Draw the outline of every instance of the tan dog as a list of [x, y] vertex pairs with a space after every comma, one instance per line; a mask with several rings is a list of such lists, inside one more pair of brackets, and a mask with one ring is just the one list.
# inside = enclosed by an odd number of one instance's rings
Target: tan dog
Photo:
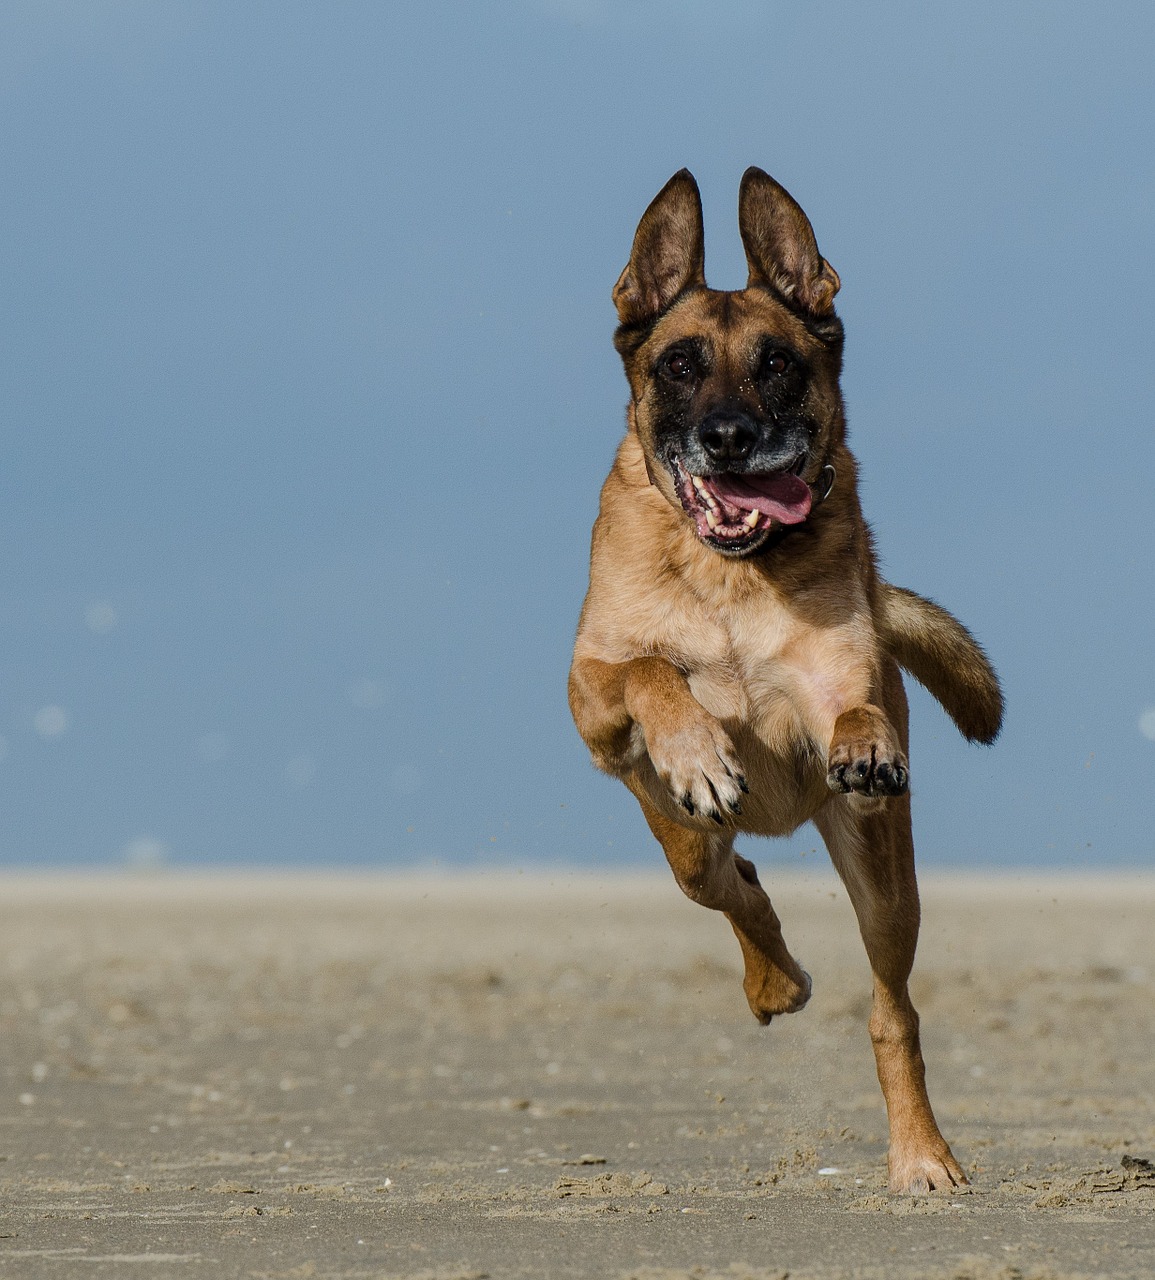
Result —
[[688, 170], [674, 176], [646, 211], [613, 296], [620, 322], [615, 339], [631, 388], [627, 433], [604, 487], [593, 535], [590, 588], [582, 611], [569, 687], [572, 713], [598, 767], [621, 779], [636, 797], [685, 894], [727, 916], [742, 947], [748, 1002], [760, 1022], [804, 1006], [811, 982], [792, 957], [753, 865], [732, 850], [737, 832], [780, 837], [813, 819], [853, 902], [875, 980], [870, 1032], [890, 1122], [890, 1188], [913, 1193], [967, 1182], [934, 1120], [925, 1087], [917, 1015], [907, 991], [919, 924], [907, 774], [908, 714], [899, 665], [928, 687], [968, 738], [989, 743], [1001, 728], [1002, 700], [997, 679], [978, 644], [950, 613], [881, 579], [859, 502], [839, 386], [843, 332], [832, 306], [840, 279], [821, 256], [807, 216], [781, 186], [753, 167], [742, 178], [738, 218], [750, 272], [745, 290], [716, 292], [705, 286], [701, 198]]

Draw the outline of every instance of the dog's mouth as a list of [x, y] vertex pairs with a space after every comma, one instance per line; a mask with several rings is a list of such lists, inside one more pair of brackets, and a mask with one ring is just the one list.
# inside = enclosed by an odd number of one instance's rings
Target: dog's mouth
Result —
[[679, 497], [686, 512], [694, 520], [698, 537], [712, 547], [733, 554], [745, 554], [759, 547], [777, 527], [801, 524], [806, 520], [814, 503], [810, 486], [798, 475], [796, 468], [767, 473], [692, 475], [674, 458]]

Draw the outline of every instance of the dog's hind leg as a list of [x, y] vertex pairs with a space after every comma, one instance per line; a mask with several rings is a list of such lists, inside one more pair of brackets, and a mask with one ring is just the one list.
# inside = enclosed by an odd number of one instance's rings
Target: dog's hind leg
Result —
[[810, 979], [790, 954], [783, 939], [779, 919], [760, 884], [753, 864], [733, 851], [733, 833], [696, 831], [662, 817], [638, 791], [635, 792], [651, 830], [662, 846], [679, 886], [693, 901], [725, 914], [741, 946], [745, 965], [744, 990], [755, 1017], [765, 1025], [775, 1015], [799, 1010], [810, 997]]
[[907, 985], [914, 958], [920, 919], [908, 795], [877, 802], [868, 810], [856, 797], [833, 797], [814, 818], [855, 909], [873, 974], [873, 1000], [869, 1026], [880, 1083], [887, 1107], [890, 1135], [888, 1162], [890, 1190], [915, 1195], [968, 1182], [936, 1123], [925, 1086], [925, 1068], [920, 1046], [918, 1015], [910, 999]]

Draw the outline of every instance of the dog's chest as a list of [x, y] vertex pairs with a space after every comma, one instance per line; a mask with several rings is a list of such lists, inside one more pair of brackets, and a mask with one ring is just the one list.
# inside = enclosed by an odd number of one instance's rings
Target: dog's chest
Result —
[[765, 743], [775, 747], [809, 736], [805, 730], [832, 720], [846, 706], [863, 700], [865, 692], [857, 687], [870, 646], [870, 627], [863, 616], [855, 613], [836, 626], [819, 626], [768, 592], [760, 597], [706, 613], [697, 625], [682, 632], [683, 638], [697, 636], [703, 643], [689, 647], [681, 657], [693, 694], [701, 704], [725, 722], [736, 722]]

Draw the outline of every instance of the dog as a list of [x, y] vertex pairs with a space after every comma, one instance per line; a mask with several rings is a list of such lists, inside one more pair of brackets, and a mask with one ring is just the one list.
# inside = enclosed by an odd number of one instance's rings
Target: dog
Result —
[[580, 619], [568, 689], [572, 715], [597, 767], [622, 780], [637, 800], [683, 891], [694, 901], [725, 914], [742, 946], [745, 996], [760, 1023], [803, 1007], [812, 984], [786, 947], [778, 918], [752, 864], [733, 850], [736, 835], [785, 836], [810, 819], [817, 827], [852, 901], [874, 978], [870, 1033], [889, 1119], [888, 1186], [912, 1195], [968, 1182], [938, 1127], [926, 1092], [917, 1014], [907, 991], [920, 921], [909, 800], [907, 705], [900, 666], [931, 691], [967, 739], [990, 744], [1001, 728], [1004, 701], [996, 674], [974, 636], [944, 608], [882, 580], [859, 501], [840, 388], [843, 328], [832, 306], [840, 277], [820, 254], [810, 221], [788, 191], [755, 166], [741, 180], [738, 220], [750, 274], [744, 290], [718, 292], [705, 285], [702, 201], [689, 171], [674, 174], [641, 218], [627, 265], [612, 291], [619, 321], [614, 340], [630, 386], [626, 434], [604, 486], [592, 538], [590, 583]]

